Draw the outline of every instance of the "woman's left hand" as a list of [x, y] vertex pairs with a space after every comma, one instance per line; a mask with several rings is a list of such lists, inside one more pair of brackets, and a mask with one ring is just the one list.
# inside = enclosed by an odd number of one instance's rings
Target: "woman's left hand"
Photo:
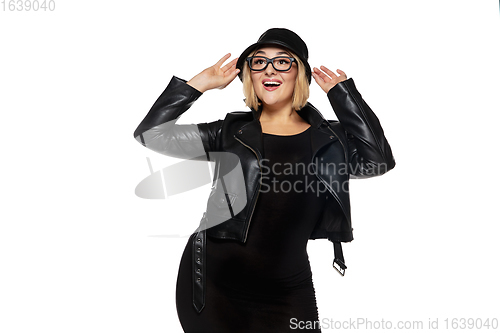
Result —
[[312, 75], [318, 84], [326, 93], [338, 83], [347, 80], [347, 76], [341, 69], [337, 69], [339, 76], [324, 66], [320, 66], [321, 70], [315, 67], [313, 68]]

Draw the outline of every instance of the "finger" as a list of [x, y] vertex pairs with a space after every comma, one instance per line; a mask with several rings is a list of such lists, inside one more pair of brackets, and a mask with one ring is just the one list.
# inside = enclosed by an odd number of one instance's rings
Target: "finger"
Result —
[[235, 70], [237, 70], [236, 68], [236, 64], [232, 64], [232, 66], [223, 73], [224, 78], [225, 77], [228, 77], [233, 75]]
[[337, 69], [337, 72], [341, 75], [347, 77], [346, 73], [339, 69]]
[[315, 67], [314, 66], [314, 71], [323, 81], [327, 82], [332, 79], [329, 77], [324, 73]]
[[229, 77], [231, 78], [231, 81], [235, 79], [238, 75], [240, 73], [240, 69], [236, 68], [234, 68], [234, 70], [230, 75]]
[[239, 58], [236, 58], [234, 59], [223, 67], [221, 68], [224, 73], [229, 70], [234, 66], [235, 66], [238, 59]]
[[235, 68], [234, 69], [228, 76], [224, 78], [224, 83], [222, 87], [220, 88], [222, 89], [224, 88], [232, 82], [236, 77], [240, 71], [239, 69]]
[[322, 78], [316, 73], [312, 73], [312, 75], [316, 82], [320, 87], [322, 87], [326, 84], [323, 78]]
[[216, 63], [216, 67], [220, 68], [225, 61], [231, 56], [231, 53], [226, 54], [224, 57], [223, 57]]
[[312, 75], [316, 82], [320, 87], [323, 91], [327, 91], [327, 84], [317, 73], [313, 72]]
[[331, 77], [329, 76], [323, 71], [317, 68], [315, 68], [317, 74], [321, 76], [325, 79], [331, 79]]
[[338, 75], [324, 66], [320, 66], [322, 70], [326, 72], [331, 78], [336, 78]]

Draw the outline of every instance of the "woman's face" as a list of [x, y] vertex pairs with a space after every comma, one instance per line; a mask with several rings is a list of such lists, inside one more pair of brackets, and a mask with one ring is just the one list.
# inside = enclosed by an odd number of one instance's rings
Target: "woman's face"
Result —
[[[251, 76], [254, 89], [257, 96], [262, 102], [264, 106], [282, 107], [292, 103], [292, 98], [298, 71], [296, 62], [293, 62], [291, 68], [285, 72], [275, 70], [271, 63], [267, 67], [264, 71], [251, 71]], [[254, 56], [263, 56], [270, 59], [279, 56], [284, 56], [291, 57], [291, 54], [287, 50], [276, 47], [264, 47], [259, 49], [258, 49]], [[265, 84], [270, 81], [276, 82], [279, 84]]]

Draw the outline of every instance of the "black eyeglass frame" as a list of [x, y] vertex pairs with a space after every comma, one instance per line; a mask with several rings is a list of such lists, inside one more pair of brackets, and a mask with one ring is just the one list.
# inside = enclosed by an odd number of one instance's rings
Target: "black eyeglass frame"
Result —
[[[271, 59], [268, 58], [263, 56], [253, 56], [251, 57], [247, 57], [246, 59], [248, 63], [249, 68], [253, 71], [264, 71], [268, 66], [270, 62], [271, 64], [276, 71], [283, 72], [290, 70], [294, 62], [296, 62], [296, 59], [292, 57], [281, 56], [275, 57]], [[274, 64], [274, 60], [276, 59], [280, 59], [282, 58], [289, 59], [290, 61], [290, 67], [285, 70], [281, 69], [281, 70], [276, 68]], [[255, 58], [261, 58], [266, 60], [266, 62], [265, 66], [261, 69], [253, 69], [251, 65], [251, 61]]]

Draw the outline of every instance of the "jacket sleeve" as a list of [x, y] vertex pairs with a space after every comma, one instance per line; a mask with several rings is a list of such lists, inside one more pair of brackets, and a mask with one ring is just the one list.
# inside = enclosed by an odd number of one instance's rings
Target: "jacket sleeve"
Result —
[[189, 85], [183, 79], [173, 76], [169, 84], [153, 105], [149, 112], [136, 129], [134, 133], [134, 138], [144, 146], [152, 150], [165, 155], [183, 159], [208, 160], [208, 152], [215, 150], [215, 138], [222, 124], [222, 120], [215, 121], [210, 123], [204, 123], [184, 125], [175, 124], [180, 116], [191, 107], [194, 102], [203, 94]]
[[347, 150], [349, 167], [349, 172], [352, 178], [366, 178], [381, 175], [395, 167], [395, 161], [389, 143], [385, 137], [384, 132], [377, 117], [364, 100], [354, 85], [354, 82], [351, 78], [347, 80], [339, 83], [329, 90], [327, 95], [332, 106], [341, 124], [344, 128], [346, 133], [348, 144]]

